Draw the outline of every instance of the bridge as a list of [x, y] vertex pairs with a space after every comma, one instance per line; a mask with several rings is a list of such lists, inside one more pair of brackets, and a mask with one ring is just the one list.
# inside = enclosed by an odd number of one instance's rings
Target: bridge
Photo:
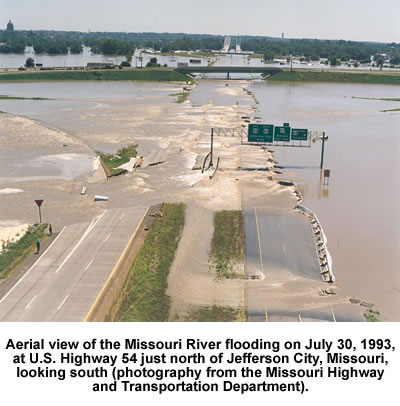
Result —
[[222, 51], [222, 52], [227, 53], [229, 52], [231, 44], [231, 38], [232, 37], [229, 36], [225, 37], [224, 44]]
[[230, 77], [230, 73], [255, 73], [269, 75], [275, 74], [284, 71], [280, 68], [268, 67], [262, 67], [240, 66], [185, 66], [175, 68], [175, 71], [179, 72], [183, 74], [204, 73], [227, 73], [227, 79], [231, 78]]

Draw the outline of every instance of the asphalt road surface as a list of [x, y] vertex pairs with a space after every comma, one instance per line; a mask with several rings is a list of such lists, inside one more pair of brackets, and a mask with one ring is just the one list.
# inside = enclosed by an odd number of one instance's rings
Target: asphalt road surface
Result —
[[84, 319], [113, 269], [128, 242], [144, 215], [146, 208], [122, 208], [105, 211], [90, 223], [82, 223], [65, 227], [49, 247], [38, 259], [35, 263], [3, 297], [0, 301], [0, 321], [80, 321]]
[[244, 210], [245, 246], [245, 270], [247, 282], [246, 287], [246, 295], [248, 321], [335, 321], [335, 316], [330, 306], [326, 307], [324, 299], [318, 296], [319, 291], [324, 288], [320, 273], [312, 228], [308, 220], [302, 215], [290, 209], [281, 209], [252, 207]]
[[267, 209], [252, 208], [244, 211], [246, 267], [246, 276], [250, 278], [254, 275], [264, 279], [284, 279], [296, 276], [313, 279], [320, 281], [321, 277], [311, 225], [307, 219], [299, 213]]

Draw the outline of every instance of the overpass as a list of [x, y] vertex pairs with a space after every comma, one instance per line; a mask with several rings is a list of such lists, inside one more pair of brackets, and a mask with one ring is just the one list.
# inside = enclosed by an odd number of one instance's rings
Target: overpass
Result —
[[284, 70], [280, 68], [268, 67], [262, 67], [240, 66], [185, 66], [175, 68], [175, 71], [179, 72], [183, 74], [202, 73], [227, 73], [227, 79], [229, 79], [230, 73], [254, 73], [270, 75], [278, 73]]

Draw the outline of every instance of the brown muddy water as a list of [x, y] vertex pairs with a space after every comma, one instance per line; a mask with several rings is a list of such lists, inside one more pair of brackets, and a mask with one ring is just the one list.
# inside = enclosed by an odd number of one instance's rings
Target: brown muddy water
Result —
[[[51, 83], [9, 83], [1, 85], [0, 94], [29, 97], [45, 97], [55, 99], [46, 101], [16, 100], [0, 100], [0, 110], [34, 119], [48, 127], [64, 131], [80, 140], [79, 153], [94, 155], [94, 150], [113, 151], [133, 140], [138, 140], [141, 155], [158, 146], [167, 147], [171, 136], [184, 140], [194, 136], [206, 127], [225, 125], [227, 116], [237, 114], [228, 110], [238, 106], [258, 108], [255, 115], [261, 116], [262, 122], [280, 125], [287, 121], [294, 127], [325, 131], [329, 138], [325, 152], [325, 168], [332, 169], [328, 188], [321, 184], [319, 165], [321, 144], [318, 140], [310, 149], [272, 148], [282, 170], [281, 178], [294, 180], [304, 197], [304, 204], [318, 215], [328, 239], [328, 247], [333, 258], [333, 269], [336, 276], [336, 283], [346, 295], [374, 303], [385, 319], [400, 321], [400, 298], [399, 255], [400, 227], [398, 179], [400, 175], [399, 154], [400, 114], [380, 111], [400, 107], [400, 102], [358, 99], [352, 97], [399, 98], [400, 88], [393, 86], [337, 84], [274, 84], [257, 81], [247, 83], [248, 89], [254, 92], [260, 104], [256, 104], [235, 82], [204, 80], [193, 91], [191, 97], [192, 108], [175, 104], [169, 95], [182, 91], [182, 85], [174, 84], [125, 82]], [[156, 169], [160, 176], [167, 168]], [[212, 115], [206, 115], [213, 105]], [[161, 185], [153, 184], [153, 190]]]
[[328, 240], [328, 247], [333, 259], [333, 268], [338, 286], [348, 295], [374, 303], [376, 309], [390, 320], [400, 321], [400, 209], [399, 179], [400, 175], [399, 153], [400, 149], [400, 112], [381, 112], [381, 110], [400, 108], [400, 102], [352, 98], [357, 97], [382, 98], [400, 98], [400, 88], [395, 86], [340, 84], [275, 84], [255, 81], [250, 88], [259, 100], [258, 111], [263, 123], [279, 125], [288, 121], [292, 127], [324, 131], [329, 138], [325, 146], [324, 168], [332, 170], [328, 186], [324, 186], [321, 177], [320, 164], [321, 142], [317, 141], [311, 148], [272, 148], [276, 159], [283, 168], [282, 178], [294, 180], [304, 197], [303, 204], [315, 212], [321, 221]]

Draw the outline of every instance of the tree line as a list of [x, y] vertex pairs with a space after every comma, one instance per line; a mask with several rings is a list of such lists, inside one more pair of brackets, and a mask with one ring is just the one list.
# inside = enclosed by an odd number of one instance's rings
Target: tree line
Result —
[[400, 53], [400, 44], [392, 43], [381, 43], [359, 42], [339, 40], [335, 41], [331, 40], [289, 39], [247, 39], [242, 41], [241, 46], [243, 50], [252, 51], [263, 54], [265, 60], [270, 60], [280, 57], [286, 57], [291, 55], [303, 57], [304, 61], [316, 61], [322, 58], [327, 59], [333, 65], [338, 64], [339, 61], [346, 62], [351, 60], [363, 63], [369, 63], [372, 55], [377, 55], [381, 58], [381, 54], [386, 54], [391, 59], [391, 63], [396, 64], [400, 63], [399, 55]]
[[[136, 48], [151, 48], [157, 51], [168, 53], [179, 50], [186, 51], [202, 50], [207, 52], [222, 49], [225, 37], [201, 34], [167, 33], [119, 33], [97, 32], [91, 33], [56, 31], [16, 31], [12, 32], [0, 31], [0, 53], [24, 53], [25, 46], [32, 46], [35, 53], [64, 54], [69, 53], [81, 53], [83, 45], [90, 47], [93, 53], [112, 55], [125, 55], [132, 54]], [[335, 40], [301, 39], [285, 39], [266, 37], [243, 36], [239, 39], [232, 38], [233, 45], [240, 43], [242, 50], [262, 54], [265, 60], [271, 60], [278, 57], [298, 56], [308, 61], [326, 58], [332, 64], [353, 60], [362, 63], [368, 63], [374, 54], [380, 63], [385, 53], [393, 64], [400, 64], [400, 43], [382, 43]]]

